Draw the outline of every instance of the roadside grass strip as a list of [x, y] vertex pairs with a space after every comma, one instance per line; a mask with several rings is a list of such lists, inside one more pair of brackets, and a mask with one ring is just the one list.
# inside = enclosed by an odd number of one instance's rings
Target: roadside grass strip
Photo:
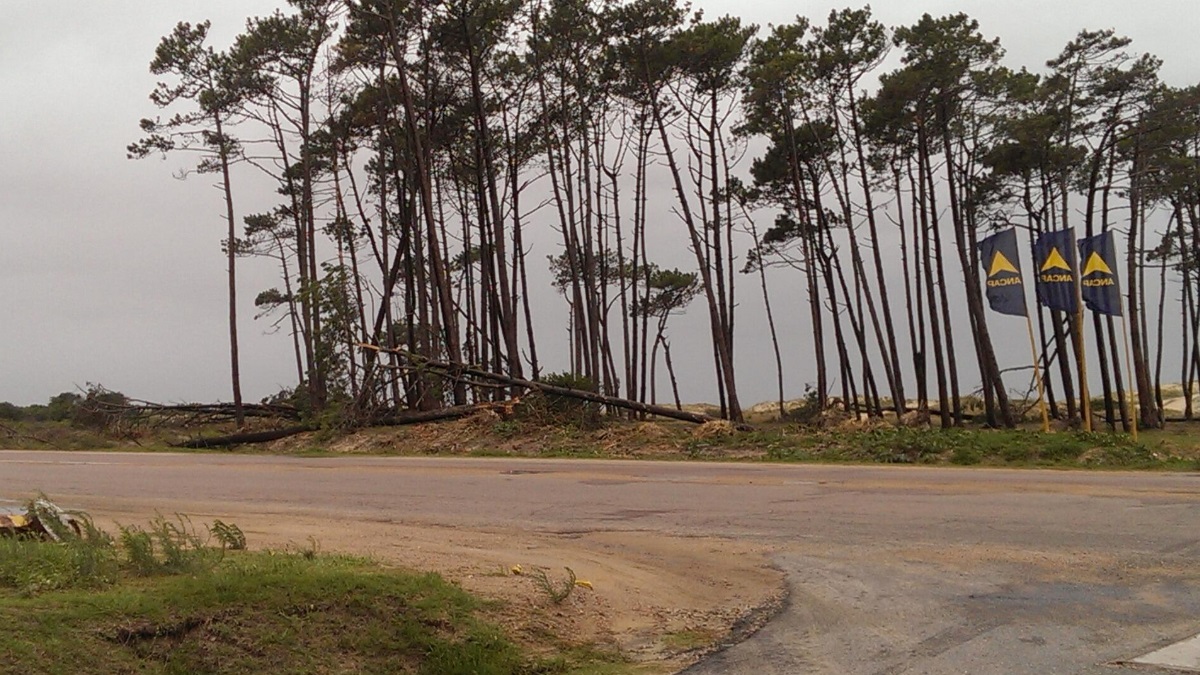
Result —
[[0, 626], [0, 673], [100, 674], [119, 673], [319, 673], [344, 672], [488, 675], [563, 673], [575, 671], [571, 659], [532, 659], [499, 629], [480, 616], [489, 606], [438, 575], [391, 570], [364, 559], [320, 553], [315, 548], [252, 552], [230, 549], [226, 540], [198, 533], [186, 518], [156, 519], [147, 527], [123, 527], [115, 538], [88, 524], [82, 534], [61, 543], [0, 536]]

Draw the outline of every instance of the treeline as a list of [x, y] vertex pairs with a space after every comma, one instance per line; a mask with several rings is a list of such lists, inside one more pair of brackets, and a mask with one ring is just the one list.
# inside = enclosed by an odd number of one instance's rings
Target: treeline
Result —
[[23, 406], [0, 400], [0, 422], [69, 422], [78, 426], [97, 426], [94, 413], [94, 409], [97, 404], [115, 406], [128, 404], [128, 398], [119, 392], [113, 392], [96, 385], [89, 385], [85, 393], [65, 392], [52, 396], [46, 404], [34, 404]]
[[[783, 401], [783, 370], [774, 311], [792, 311], [771, 305], [766, 267], [790, 265], [789, 286], [805, 289], [818, 403], [872, 415], [933, 411], [945, 427], [963, 421], [964, 362], [976, 361], [988, 423], [1011, 426], [1019, 416], [1001, 371], [981, 289], [978, 239], [1012, 224], [1035, 235], [1072, 226], [1084, 234], [1116, 231], [1128, 253], [1125, 283], [1135, 382], [1125, 382], [1117, 348], [1120, 326], [1098, 316], [1090, 327], [1058, 311], [1037, 310], [1036, 323], [1052, 415], [1069, 421], [1081, 412], [1071, 338], [1086, 333], [1094, 369], [1099, 366], [1109, 424], [1130, 423], [1121, 400], [1136, 388], [1144, 427], [1162, 424], [1162, 380], [1182, 380], [1189, 407], [1200, 366], [1197, 249], [1200, 245], [1200, 88], [1173, 89], [1158, 80], [1160, 63], [1111, 31], [1083, 31], [1043, 68], [1015, 70], [1002, 65], [1003, 48], [966, 15], [923, 17], [911, 26], [885, 28], [866, 9], [835, 11], [821, 24], [803, 18], [764, 30], [730, 16], [711, 19], [673, 0], [338, 0], [290, 0], [286, 11], [256, 19], [223, 51], [208, 44], [209, 23], [181, 24], [159, 45], [150, 69], [164, 80], [150, 97], [168, 116], [141, 122], [145, 137], [129, 147], [131, 157], [189, 150], [222, 187], [226, 215], [233, 395], [239, 405], [236, 270], [240, 258], [254, 257], [279, 268], [280, 285], [260, 292], [254, 302], [290, 335], [298, 385], [291, 398], [304, 408], [364, 416], [382, 409], [428, 410], [509, 396], [503, 387], [429, 373], [421, 360], [466, 364], [514, 378], [542, 378], [557, 367], [559, 381], [636, 401], [661, 400], [659, 367], [666, 368], [677, 403], [669, 320], [695, 302], [708, 314], [714, 379], [723, 416], [743, 418], [735, 358], [735, 317], [746, 292], [763, 296]], [[549, 271], [567, 307], [569, 363], [545, 363], [535, 329], [533, 315], [556, 310], [531, 303], [530, 268], [546, 262], [530, 250], [532, 240], [557, 243]], [[237, 173], [251, 167], [276, 181], [279, 204], [267, 213], [239, 214]], [[690, 270], [661, 267], [647, 232], [666, 230], [693, 256]], [[1164, 342], [1182, 339], [1181, 361], [1166, 364]], [[652, 193], [669, 185], [671, 204], [654, 203]]]
[[83, 400], [83, 396], [72, 392], [64, 392], [50, 398], [46, 404], [34, 404], [26, 406], [17, 405], [7, 401], [0, 402], [0, 420], [11, 421], [66, 421], [71, 419], [76, 406], [79, 402]]

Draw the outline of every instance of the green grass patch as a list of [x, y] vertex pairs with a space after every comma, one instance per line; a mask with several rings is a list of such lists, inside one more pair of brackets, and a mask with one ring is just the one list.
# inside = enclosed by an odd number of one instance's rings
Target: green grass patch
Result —
[[1200, 469], [1200, 459], [1195, 448], [1182, 448], [1176, 443], [1168, 443], [1158, 434], [1143, 434], [1138, 443], [1122, 434], [1070, 432], [1052, 433], [1018, 430], [936, 429], [887, 428], [861, 431], [780, 433], [766, 448], [766, 459], [777, 461], [805, 461], [982, 466], [1167, 469], [1188, 470]]
[[700, 629], [685, 629], [666, 634], [662, 642], [670, 649], [677, 652], [689, 651], [708, 647], [716, 641], [718, 636], [711, 631]]
[[135, 442], [124, 439], [118, 439], [97, 430], [77, 427], [66, 421], [10, 421], [0, 420], [0, 449], [65, 450], [116, 449], [125, 446], [137, 447]]
[[340, 672], [499, 675], [622, 672], [620, 660], [561, 648], [536, 659], [485, 618], [489, 606], [438, 575], [389, 570], [368, 560], [320, 553], [316, 544], [283, 552], [246, 552], [244, 537], [234, 524], [214, 523], [204, 534], [183, 517], [156, 519], [144, 527], [125, 526], [115, 538], [95, 528], [83, 517], [82, 533], [58, 543], [24, 538], [0, 538], [0, 626], [0, 673], [98, 674], [119, 673], [327, 673]]
[[295, 554], [244, 553], [228, 555], [218, 566], [198, 574], [125, 580], [102, 590], [66, 590], [25, 597], [13, 592], [0, 592], [0, 624], [21, 628], [0, 634], [0, 671], [16, 673], [262, 673], [387, 672], [489, 674], [537, 672], [539, 666], [526, 664], [519, 649], [498, 630], [475, 617], [479, 603], [457, 587], [432, 574], [410, 574], [385, 570], [364, 561], [332, 556], [308, 558]]

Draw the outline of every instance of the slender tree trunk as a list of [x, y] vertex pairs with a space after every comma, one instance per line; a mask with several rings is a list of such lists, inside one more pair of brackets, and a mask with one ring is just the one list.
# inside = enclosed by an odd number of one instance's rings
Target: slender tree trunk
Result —
[[976, 248], [973, 233], [968, 231], [968, 225], [959, 199], [957, 180], [955, 174], [956, 168], [949, 127], [944, 125], [942, 131], [943, 148], [947, 164], [946, 171], [952, 218], [954, 226], [957, 247], [967, 286], [966, 291], [968, 311], [973, 319], [978, 360], [985, 384], [993, 387], [996, 401], [999, 405], [1001, 422], [1007, 427], [1014, 427], [1015, 423], [993, 347], [987, 325], [980, 283], [978, 265], [971, 259], [970, 252]]
[[652, 98], [650, 106], [659, 134], [664, 156], [666, 157], [683, 218], [688, 230], [701, 275], [704, 290], [709, 309], [711, 329], [725, 386], [729, 408], [728, 418], [739, 423], [743, 421], [743, 416], [735, 385], [732, 358], [726, 338], [727, 332], [721, 324], [719, 303], [715, 293], [715, 283], [704, 256], [704, 246], [691, 210], [690, 203], [683, 186], [681, 174], [673, 152], [663, 116], [656, 98]]
[[228, 141], [223, 132], [223, 126], [219, 115], [213, 115], [214, 123], [219, 148], [218, 152], [222, 175], [222, 183], [227, 222], [227, 241], [226, 245], [228, 282], [228, 312], [230, 343], [230, 362], [232, 391], [234, 400], [235, 418], [238, 429], [244, 427], [245, 419], [241, 387], [237, 311], [236, 263], [237, 246], [236, 228], [229, 163]]
[[[447, 354], [451, 361], [461, 361], [461, 350], [450, 280], [439, 244], [435, 219], [431, 179], [412, 94], [405, 69], [405, 60], [393, 25], [391, 38], [395, 57], [398, 64], [398, 77], [406, 120], [406, 124], [415, 164], [421, 202], [421, 210], [424, 215], [430, 270], [434, 280], [433, 286], [436, 292], [437, 305], [441, 312]], [[454, 405], [466, 405], [466, 385], [460, 381], [453, 385]]]
[[776, 367], [778, 409], [781, 421], [786, 415], [784, 388], [784, 379], [781, 353], [765, 272], [765, 263], [758, 233], [754, 220], [750, 220], [750, 226], [757, 256], [757, 268], [772, 344]]
[[[889, 357], [885, 362], [885, 367], [891, 368], [888, 379], [893, 400], [893, 406], [898, 416], [903, 415], [906, 407], [902, 370], [900, 366], [899, 347], [893, 322], [888, 290], [881, 251], [882, 244], [879, 238], [874, 204], [864, 148], [862, 131], [858, 115], [858, 104], [852, 83], [847, 89], [849, 100], [849, 110], [858, 165], [876, 276], [876, 283], [879, 292], [880, 306], [886, 337], [886, 343], [879, 346]], [[905, 281], [907, 292], [908, 280], [906, 275]]]
[[[942, 332], [941, 321], [938, 316], [938, 301], [934, 275], [936, 266], [937, 282], [940, 286], [943, 304], [945, 300], [945, 282], [937, 234], [936, 203], [933, 197], [933, 187], [927, 145], [924, 139], [923, 127], [918, 126], [918, 175], [920, 186], [922, 241], [922, 256], [925, 261], [927, 299], [939, 396], [939, 414], [942, 428], [948, 428], [956, 424], [961, 405], [958, 400], [952, 346], [949, 335]], [[944, 336], [947, 340], [947, 346], [951, 351], [949, 359], [952, 370], [948, 379], [942, 341]], [[953, 385], [955, 416], [951, 416], [949, 393]], [[949, 319], [943, 306], [942, 318]]]
[[664, 359], [668, 372], [674, 398], [676, 409], [682, 411], [682, 406], [676, 377], [671, 356], [670, 347], [670, 342], [663, 338], [662, 345], [663, 343]]

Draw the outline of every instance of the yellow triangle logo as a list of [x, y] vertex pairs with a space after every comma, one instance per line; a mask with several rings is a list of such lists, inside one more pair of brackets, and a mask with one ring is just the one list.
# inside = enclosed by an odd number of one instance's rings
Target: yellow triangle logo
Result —
[[1056, 247], [1054, 247], [1040, 269], [1041, 273], [1053, 269], [1059, 269], [1071, 272], [1071, 267], [1060, 253]]
[[1087, 276], [1097, 272], [1109, 275], [1113, 275], [1112, 270], [1098, 253], [1093, 251], [1087, 261], [1083, 276]]
[[1019, 270], [1004, 256], [1002, 252], [996, 251], [987, 277], [993, 277], [1002, 272], [1007, 272], [1019, 274]]

